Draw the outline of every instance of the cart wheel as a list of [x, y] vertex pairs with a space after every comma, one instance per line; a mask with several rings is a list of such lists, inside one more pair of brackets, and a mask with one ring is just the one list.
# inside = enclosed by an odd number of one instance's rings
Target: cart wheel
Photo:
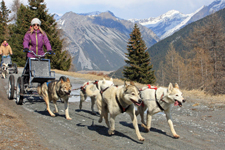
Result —
[[23, 77], [19, 77], [17, 80], [17, 84], [16, 95], [16, 102], [18, 105], [22, 105], [23, 103], [23, 96], [19, 94], [24, 94], [24, 88]]
[[17, 64], [14, 63], [14, 70], [15, 68], [14, 73], [18, 74], [18, 71]]
[[14, 93], [15, 83], [15, 79], [13, 75], [11, 75], [9, 76], [8, 87], [8, 99], [13, 99], [14, 97]]

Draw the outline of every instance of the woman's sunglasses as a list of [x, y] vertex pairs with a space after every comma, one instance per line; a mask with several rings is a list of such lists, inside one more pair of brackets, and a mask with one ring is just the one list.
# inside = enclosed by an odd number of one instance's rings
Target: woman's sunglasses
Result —
[[37, 26], [35, 25], [39, 26], [39, 24], [33, 24], [33, 26]]

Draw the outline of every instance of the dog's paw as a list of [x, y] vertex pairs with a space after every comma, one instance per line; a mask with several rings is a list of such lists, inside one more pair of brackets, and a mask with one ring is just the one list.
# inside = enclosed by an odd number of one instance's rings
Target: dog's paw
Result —
[[111, 135], [115, 134], [115, 131], [113, 130], [108, 130], [108, 134]]
[[174, 138], [179, 138], [180, 136], [176, 134], [175, 133]]
[[141, 126], [146, 130], [144, 131], [149, 132], [150, 128], [149, 130], [146, 125], [142, 123]]
[[137, 138], [140, 140], [138, 141], [144, 141], [146, 139], [142, 137]]
[[82, 105], [79, 105], [79, 109], [81, 110], [82, 109]]
[[68, 120], [72, 120], [73, 119], [69, 117], [65, 118]]
[[55, 117], [55, 114], [51, 114], [52, 117]]
[[100, 117], [98, 121], [100, 124], [103, 120], [102, 117]]
[[58, 113], [58, 111], [54, 111], [54, 113]]
[[93, 111], [92, 112], [93, 115], [97, 115], [97, 113]]

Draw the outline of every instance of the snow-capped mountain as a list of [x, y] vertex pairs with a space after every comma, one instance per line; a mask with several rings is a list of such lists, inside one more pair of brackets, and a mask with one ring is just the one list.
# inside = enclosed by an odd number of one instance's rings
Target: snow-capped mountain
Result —
[[61, 14], [54, 13], [54, 18], [57, 22], [62, 16]]
[[[73, 12], [69, 12], [65, 14], [57, 21], [58, 25], [58, 28], [62, 30], [64, 35], [69, 43], [68, 50], [74, 59], [73, 58], [73, 63], [76, 67], [77, 70], [103, 70], [108, 71], [115, 70], [126, 64], [124, 63], [125, 55], [128, 39], [130, 38], [129, 35], [132, 32], [134, 25], [132, 22], [125, 20], [121, 20], [116, 17], [110, 11], [97, 14], [81, 15]], [[159, 38], [154, 34], [152, 30], [139, 24], [139, 28], [146, 43], [146, 46], [149, 47], [158, 42]]]
[[174, 10], [172, 10], [158, 17], [152, 18], [154, 17], [151, 17], [147, 19], [129, 19], [130, 21], [139, 23], [144, 26], [148, 27], [150, 29], [161, 39], [163, 39], [171, 35], [182, 28], [188, 24], [203, 18], [208, 15], [221, 9], [225, 8], [225, 0], [215, 0], [208, 6], [203, 6], [197, 10], [193, 13], [189, 14], [183, 14], [178, 11]]

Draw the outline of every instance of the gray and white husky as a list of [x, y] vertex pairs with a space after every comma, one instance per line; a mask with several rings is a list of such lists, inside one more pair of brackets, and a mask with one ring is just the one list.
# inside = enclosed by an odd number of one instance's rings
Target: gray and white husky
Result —
[[[141, 135], [139, 129], [137, 119], [135, 113], [135, 107], [134, 105], [140, 106], [142, 101], [140, 98], [138, 89], [137, 88], [132, 81], [131, 83], [130, 81], [130, 85], [125, 84], [124, 86], [120, 86], [118, 87], [114, 86], [110, 86], [102, 95], [102, 105], [101, 103], [102, 108], [100, 116], [99, 122], [102, 122], [102, 118], [104, 118], [106, 124], [109, 128], [108, 132], [110, 136], [111, 135], [115, 133], [115, 120], [116, 116], [124, 112], [128, 113], [130, 116], [137, 136], [140, 141], [144, 141], [144, 139]], [[108, 112], [110, 115], [110, 121], [109, 123], [108, 116]]]
[[[168, 87], [168, 88], [159, 87], [158, 89], [153, 89], [147, 88], [145, 87], [140, 90], [142, 101], [143, 99], [143, 105], [137, 108], [136, 115], [140, 114], [141, 117], [142, 127], [144, 127], [148, 133], [151, 127], [151, 120], [153, 115], [159, 112], [164, 111], [164, 112], [166, 115], [167, 120], [172, 133], [175, 138], [179, 138], [180, 137], [175, 131], [172, 120], [171, 119], [171, 109], [173, 104], [176, 106], [180, 106], [180, 108], [185, 101], [179, 88], [178, 84], [175, 84], [175, 87], [170, 83]], [[145, 123], [144, 116], [144, 112], [147, 110], [145, 109], [149, 109], [147, 111], [147, 126]]]

